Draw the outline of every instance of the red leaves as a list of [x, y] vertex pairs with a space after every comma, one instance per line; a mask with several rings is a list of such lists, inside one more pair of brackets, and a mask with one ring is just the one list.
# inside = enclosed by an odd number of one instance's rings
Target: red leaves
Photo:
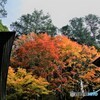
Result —
[[66, 37], [64, 36], [57, 36], [53, 37], [49, 36], [46, 34], [41, 34], [37, 35], [32, 33], [27, 35], [22, 36], [17, 40], [15, 42], [16, 47], [12, 54], [13, 55], [11, 59], [12, 59], [12, 62], [13, 66], [20, 66], [28, 69], [28, 71], [32, 71], [35, 75], [44, 77], [45, 78], [51, 83], [53, 83], [57, 85], [57, 88], [61, 83], [64, 84], [68, 84], [65, 82], [71, 82], [76, 79], [76, 81], [78, 80], [80, 75], [82, 75], [86, 73], [88, 74], [90, 74], [86, 72], [89, 71], [92, 66], [94, 67], [95, 66], [90, 64], [93, 60], [94, 59], [100, 55], [94, 47], [89, 47], [84, 45], [80, 45], [77, 43], [72, 41]]

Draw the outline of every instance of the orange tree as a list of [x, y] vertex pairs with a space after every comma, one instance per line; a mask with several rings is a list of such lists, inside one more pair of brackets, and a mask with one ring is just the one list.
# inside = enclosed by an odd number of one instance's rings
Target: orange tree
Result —
[[[96, 69], [96, 66], [92, 64], [92, 61], [98, 57], [99, 55], [100, 57], [100, 52], [99, 52], [93, 47], [89, 47], [85, 45], [80, 45], [76, 42], [74, 42], [69, 39], [65, 36], [58, 36], [52, 37], [46, 34], [41, 34], [37, 35], [33, 33], [29, 33], [31, 34], [20, 36], [15, 42], [13, 48], [11, 60], [11, 65], [15, 67], [14, 68], [20, 67], [25, 68], [28, 70], [26, 71], [30, 71], [35, 75], [39, 77], [40, 76], [44, 78], [49, 82], [50, 82], [51, 86], [50, 88], [54, 90], [55, 89], [61, 91], [62, 88], [64, 88], [68, 90], [76, 89], [77, 88], [77, 84], [79, 84], [81, 78], [84, 82], [84, 84], [87, 84], [88, 79], [86, 80], [84, 79], [86, 78], [80, 77], [85, 75], [92, 69]], [[94, 83], [97, 82], [95, 79]], [[97, 77], [97, 75], [94, 76]]]

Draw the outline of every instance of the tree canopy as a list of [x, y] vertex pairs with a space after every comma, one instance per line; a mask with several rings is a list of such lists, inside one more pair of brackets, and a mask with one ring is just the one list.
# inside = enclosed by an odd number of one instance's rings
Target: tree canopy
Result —
[[97, 43], [97, 39], [98, 40], [100, 39], [98, 38], [100, 35], [100, 27], [99, 29], [100, 25], [100, 18], [98, 16], [91, 14], [88, 15], [84, 17], [77, 18], [77, 17], [72, 19], [72, 20], [69, 21], [69, 25], [63, 26], [61, 29], [62, 33], [65, 35], [66, 35], [73, 40], [74, 40], [81, 44], [85, 44], [90, 46], [91, 45], [95, 45], [96, 47]]
[[7, 1], [8, 0], [0, 0], [0, 17], [4, 17], [8, 14], [7, 13], [5, 9], [5, 5]]
[[34, 98], [35, 100], [35, 96], [38, 96], [42, 94], [46, 95], [44, 94], [49, 94], [50, 92], [47, 88], [47, 87], [49, 84], [45, 79], [41, 77], [37, 78], [35, 77], [37, 76], [33, 76], [31, 72], [27, 72], [26, 69], [18, 68], [16, 72], [13, 68], [9, 67], [8, 75], [7, 84], [7, 100], [20, 100], [18, 99], [22, 100], [26, 99], [27, 100], [32, 99]]
[[8, 31], [8, 28], [2, 24], [2, 21], [0, 19], [0, 32], [7, 31]]
[[[61, 86], [67, 90], [75, 90], [77, 87], [78, 89], [77, 85], [81, 79], [83, 80], [85, 85], [87, 86], [88, 83], [92, 82], [98, 86], [97, 80], [99, 80], [98, 74], [96, 73], [97, 69], [92, 63], [92, 62], [96, 57], [100, 56], [100, 52], [99, 52], [94, 48], [96, 47], [89, 47], [85, 45], [81, 45], [77, 43], [72, 41], [65, 36], [57, 36], [53, 37], [49, 36], [46, 34], [41, 34], [37, 35], [33, 33], [29, 34], [20, 36], [15, 42], [14, 45], [11, 60], [11, 65], [15, 68], [17, 68], [19, 66], [28, 70], [26, 71], [30, 71], [35, 75], [39, 77], [40, 76], [46, 79], [51, 85], [51, 87], [50, 88], [54, 90], [59, 90], [59, 92], [61, 88], [60, 88]], [[90, 76], [87, 76], [87, 79], [83, 78], [89, 74]], [[94, 73], [90, 73], [92, 72], [93, 69], [94, 71]], [[91, 74], [92, 75], [94, 76], [91, 77]], [[81, 77], [82, 75], [83, 77]], [[96, 86], [95, 87], [96, 89]]]
[[15, 31], [19, 34], [27, 34], [31, 32], [39, 33], [42, 32], [46, 32], [51, 35], [54, 35], [56, 32], [56, 28], [53, 24], [49, 14], [47, 14], [45, 15], [42, 10], [38, 11], [39, 10], [34, 10], [34, 12], [32, 14], [22, 15], [19, 19], [18, 21], [12, 23], [11, 25], [11, 29]]

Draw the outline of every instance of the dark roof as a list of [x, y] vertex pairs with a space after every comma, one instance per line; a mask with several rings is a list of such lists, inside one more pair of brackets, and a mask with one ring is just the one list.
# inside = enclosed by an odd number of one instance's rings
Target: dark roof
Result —
[[93, 60], [93, 64], [97, 66], [98, 67], [100, 67], [100, 57], [98, 57], [94, 62]]

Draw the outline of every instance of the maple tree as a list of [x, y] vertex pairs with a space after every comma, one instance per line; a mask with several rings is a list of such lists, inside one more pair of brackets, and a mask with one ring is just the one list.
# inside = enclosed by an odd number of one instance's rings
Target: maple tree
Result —
[[[100, 56], [100, 52], [99, 52], [92, 46], [89, 47], [85, 45], [81, 45], [76, 42], [71, 41], [70, 39], [65, 36], [61, 35], [63, 36], [57, 35], [59, 36], [52, 37], [46, 34], [42, 34], [37, 35], [33, 33], [29, 33], [31, 34], [21, 36], [15, 41], [12, 53], [11, 61], [11, 65], [15, 68], [19, 67], [26, 68], [27, 71], [30, 71], [35, 75], [39, 77], [40, 76], [46, 79], [50, 84], [50, 89], [56, 90], [60, 92], [62, 92], [62, 88], [66, 89], [67, 90], [74, 90], [77, 88], [77, 84], [79, 84], [81, 78], [84, 82], [84, 84], [87, 84], [85, 80], [85, 76], [87, 77], [86, 79], [89, 83], [90, 78], [90, 74], [92, 69], [95, 69], [95, 65], [92, 64], [93, 60]], [[91, 79], [91, 83], [92, 81], [95, 85], [97, 82], [97, 80], [95, 80], [96, 75], [92, 71], [92, 74], [94, 78], [94, 80]], [[80, 77], [83, 76], [84, 76], [84, 77]], [[78, 88], [80, 88], [79, 86]], [[98, 87], [98, 84], [97, 85]]]
[[18, 68], [16, 72], [12, 67], [9, 67], [8, 75], [7, 86], [7, 97], [8, 99], [6, 100], [18, 99], [16, 100], [23, 99], [27, 99], [27, 100], [32, 98], [32, 99], [36, 97], [34, 96], [40, 96], [38, 95], [44, 94], [46, 95], [50, 93], [51, 91], [47, 89], [47, 86], [49, 86], [49, 84], [45, 79], [41, 77], [37, 78], [36, 76], [33, 76], [31, 72], [26, 72], [26, 69]]

